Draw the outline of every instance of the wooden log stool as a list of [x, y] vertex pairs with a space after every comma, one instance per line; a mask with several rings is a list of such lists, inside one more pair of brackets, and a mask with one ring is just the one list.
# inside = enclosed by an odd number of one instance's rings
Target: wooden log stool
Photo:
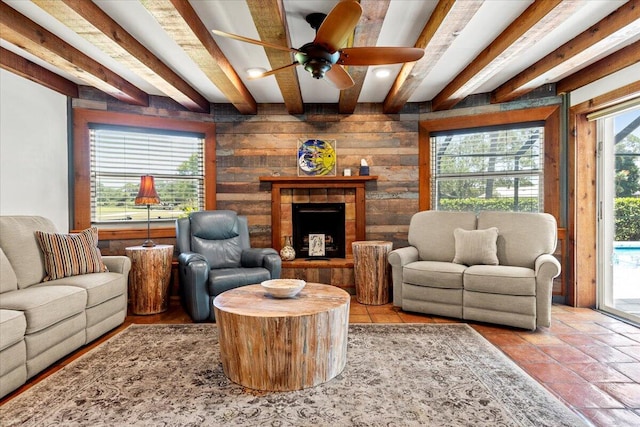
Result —
[[152, 247], [135, 246], [125, 248], [125, 254], [131, 259], [132, 265], [129, 276], [129, 296], [131, 303], [131, 313], [138, 315], [146, 315], [160, 313], [167, 310], [169, 298], [168, 292], [171, 275], [173, 252], [173, 245], [157, 245]]
[[352, 248], [354, 260], [354, 270], [356, 293], [356, 300], [362, 304], [371, 305], [382, 305], [389, 302], [390, 272], [390, 268], [387, 257], [393, 246], [392, 242], [386, 241], [358, 241], [352, 243]]

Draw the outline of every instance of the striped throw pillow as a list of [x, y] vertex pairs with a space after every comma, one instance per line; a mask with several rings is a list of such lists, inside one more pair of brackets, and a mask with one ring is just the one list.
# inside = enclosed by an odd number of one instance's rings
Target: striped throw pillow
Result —
[[97, 248], [98, 238], [97, 228], [93, 227], [76, 234], [60, 234], [34, 231], [44, 257], [46, 275], [43, 281], [47, 281], [72, 276], [90, 273], [104, 272], [108, 270], [102, 261], [100, 250]]

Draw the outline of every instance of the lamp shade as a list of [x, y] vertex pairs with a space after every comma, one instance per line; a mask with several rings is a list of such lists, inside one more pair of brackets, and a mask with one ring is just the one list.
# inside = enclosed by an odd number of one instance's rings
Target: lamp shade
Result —
[[155, 188], [154, 177], [150, 175], [143, 175], [141, 179], [139, 191], [135, 199], [135, 205], [146, 205], [159, 204], [160, 200]]

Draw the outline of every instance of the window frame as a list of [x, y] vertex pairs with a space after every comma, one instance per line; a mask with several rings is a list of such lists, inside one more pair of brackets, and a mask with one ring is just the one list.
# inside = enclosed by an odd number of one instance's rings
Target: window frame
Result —
[[[91, 227], [91, 173], [89, 124], [93, 123], [120, 126], [139, 127], [164, 130], [200, 133], [204, 135], [204, 205], [207, 210], [216, 209], [216, 146], [215, 123], [211, 122], [201, 122], [160, 117], [146, 116], [116, 112], [82, 109], [73, 109], [73, 137], [72, 148], [73, 152], [72, 209], [73, 215], [72, 222], [74, 230], [81, 230]], [[134, 239], [146, 237], [147, 229], [145, 224], [132, 223], [120, 228], [104, 227], [100, 228], [100, 239], [108, 240], [113, 239]], [[164, 227], [152, 227], [152, 238], [175, 237], [175, 227]]]
[[419, 211], [431, 210], [432, 201], [431, 188], [431, 133], [446, 131], [497, 126], [531, 122], [544, 122], [545, 139], [544, 144], [544, 173], [543, 184], [544, 192], [543, 201], [544, 211], [553, 215], [560, 225], [564, 222], [561, 216], [560, 169], [560, 116], [561, 106], [559, 104], [547, 106], [525, 109], [479, 113], [475, 111], [468, 115], [464, 115], [464, 110], [460, 109], [460, 115], [423, 120], [419, 124]]
[[[538, 180], [539, 185], [535, 195], [522, 195], [515, 190], [516, 186], [514, 183], [514, 197], [505, 197], [495, 196], [491, 198], [502, 198], [514, 201], [520, 198], [534, 197], [537, 199], [538, 211], [544, 211], [544, 143], [545, 139], [544, 130], [544, 123], [537, 121], [529, 121], [513, 124], [488, 126], [476, 128], [466, 128], [462, 130], [435, 131], [431, 132], [431, 157], [433, 161], [431, 165], [431, 209], [437, 210], [443, 199], [438, 199], [438, 182], [457, 180], [492, 180], [517, 178], [523, 176]], [[503, 170], [491, 171], [485, 169], [475, 172], [461, 172], [437, 173], [438, 162], [453, 156], [446, 153], [447, 146], [440, 155], [433, 157], [441, 143], [436, 140], [442, 136], [455, 137], [460, 135], [471, 136], [481, 134], [496, 133], [513, 130], [524, 131], [522, 130], [540, 129], [542, 137], [540, 142], [531, 145], [527, 150], [533, 150], [535, 146], [540, 147], [540, 152], [527, 158], [535, 157], [540, 168], [519, 170], [507, 168]], [[497, 151], [492, 153], [488, 152], [469, 154], [465, 156], [486, 159], [495, 159], [513, 156], [515, 158], [517, 154]], [[477, 204], [474, 210], [479, 209]], [[523, 152], [521, 157], [526, 157]]]

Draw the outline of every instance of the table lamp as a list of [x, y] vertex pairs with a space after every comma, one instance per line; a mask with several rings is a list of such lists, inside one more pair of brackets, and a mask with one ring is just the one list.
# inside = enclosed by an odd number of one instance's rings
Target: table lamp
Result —
[[139, 191], [135, 199], [135, 205], [147, 205], [147, 240], [141, 245], [144, 247], [152, 247], [156, 244], [150, 239], [150, 204], [159, 204], [160, 200], [155, 188], [154, 181], [154, 177], [150, 175], [143, 175], [141, 179]]

